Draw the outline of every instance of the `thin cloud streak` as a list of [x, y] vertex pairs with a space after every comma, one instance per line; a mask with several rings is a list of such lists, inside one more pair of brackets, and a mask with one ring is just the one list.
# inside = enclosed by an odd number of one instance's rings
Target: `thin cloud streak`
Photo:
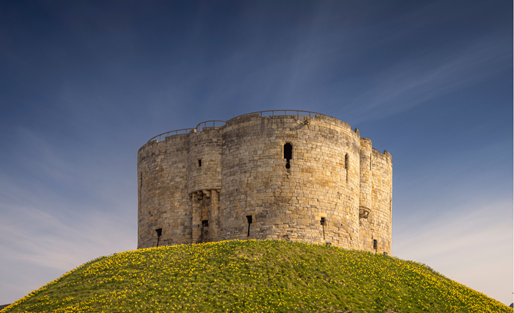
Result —
[[356, 122], [368, 121], [388, 117], [401, 113], [427, 101], [458, 90], [481, 82], [498, 73], [509, 70], [505, 65], [505, 61], [511, 58], [511, 53], [504, 47], [504, 43], [496, 38], [483, 38], [471, 44], [466, 48], [450, 57], [440, 56], [436, 53], [432, 55], [426, 55], [421, 58], [410, 59], [399, 64], [395, 64], [389, 69], [377, 75], [371, 88], [362, 95], [353, 100], [348, 107], [340, 111], [341, 114]]
[[[124, 217], [120, 219], [116, 214], [105, 213], [97, 216], [89, 214], [75, 214], [68, 216], [64, 219], [47, 213], [47, 208], [40, 209], [32, 207], [17, 207], [2, 205], [2, 211], [16, 212], [15, 216], [4, 218], [0, 222], [0, 249], [5, 252], [2, 258], [23, 261], [30, 264], [67, 271], [87, 261], [100, 255], [113, 253], [113, 247], [117, 251], [130, 250], [135, 248], [134, 241], [135, 237], [126, 235], [133, 232]], [[20, 241], [25, 243], [21, 246], [15, 244]]]
[[[492, 203], [484, 207], [475, 207], [457, 208], [425, 223], [412, 217], [408, 221], [400, 218], [399, 224], [414, 226], [394, 229], [393, 244], [393, 254], [403, 259], [409, 259], [426, 264], [438, 271], [453, 279], [487, 295], [503, 295], [500, 299], [508, 299], [513, 282], [513, 274], [512, 267], [513, 259], [511, 251], [503, 249], [513, 244], [512, 227], [512, 201], [508, 200], [504, 202]], [[469, 274], [478, 272], [482, 273], [478, 276]], [[423, 215], [418, 217], [423, 220]]]

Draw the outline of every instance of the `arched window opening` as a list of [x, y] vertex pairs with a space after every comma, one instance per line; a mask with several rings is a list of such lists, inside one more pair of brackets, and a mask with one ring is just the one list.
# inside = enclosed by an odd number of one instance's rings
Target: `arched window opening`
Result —
[[284, 146], [284, 157], [287, 161], [286, 164], [286, 168], [289, 169], [290, 167], [290, 161], [292, 158], [292, 146], [290, 143], [286, 143]]

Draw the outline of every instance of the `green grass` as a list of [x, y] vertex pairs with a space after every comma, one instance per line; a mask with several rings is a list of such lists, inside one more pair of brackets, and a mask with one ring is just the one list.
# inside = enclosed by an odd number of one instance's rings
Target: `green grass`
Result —
[[71, 271], [19, 300], [1, 312], [165, 312], [388, 312], [513, 312], [510, 308], [495, 300], [441, 275], [425, 265], [388, 256], [311, 244], [267, 240], [236, 241], [162, 247], [128, 251], [93, 260]]

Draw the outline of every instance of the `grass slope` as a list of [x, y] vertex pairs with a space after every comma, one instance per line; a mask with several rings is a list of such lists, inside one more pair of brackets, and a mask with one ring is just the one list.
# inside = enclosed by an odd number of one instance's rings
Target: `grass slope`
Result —
[[263, 241], [234, 241], [152, 248], [125, 252], [93, 260], [69, 272], [12, 304], [0, 313], [23, 312], [254, 312], [481, 312], [513, 312], [510, 308], [497, 301], [447, 278], [424, 265], [387, 256], [310, 244], [267, 240]]

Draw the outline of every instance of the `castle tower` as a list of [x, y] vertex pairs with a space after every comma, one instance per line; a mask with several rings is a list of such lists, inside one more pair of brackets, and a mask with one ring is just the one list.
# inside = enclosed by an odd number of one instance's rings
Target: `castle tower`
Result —
[[[330, 116], [304, 111], [288, 111], [278, 116], [273, 110], [239, 116], [220, 123], [205, 122], [193, 129], [170, 132], [153, 138], [138, 151], [139, 202], [138, 215], [138, 248], [175, 244], [194, 243], [235, 239], [276, 239], [330, 244], [341, 247], [391, 253], [392, 157], [387, 151], [383, 154], [373, 149], [369, 139], [360, 138], [358, 130], [353, 131], [350, 125]], [[210, 123], [214, 127], [203, 127]]]

